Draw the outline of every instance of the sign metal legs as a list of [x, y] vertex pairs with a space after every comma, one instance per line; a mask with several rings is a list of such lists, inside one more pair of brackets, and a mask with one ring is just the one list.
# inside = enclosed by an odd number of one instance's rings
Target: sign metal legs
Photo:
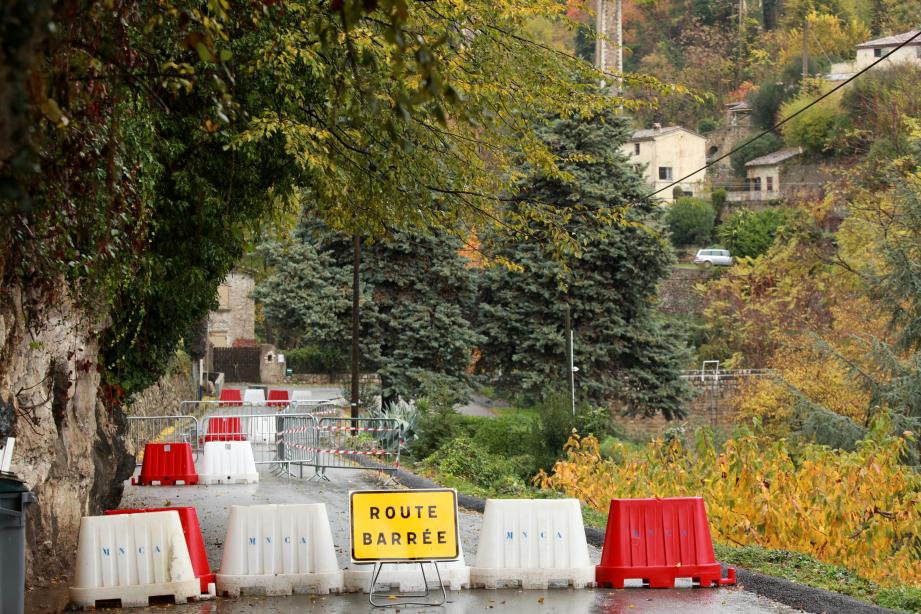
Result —
[[[374, 592], [382, 569], [385, 564], [396, 564], [378, 562], [374, 564], [369, 593], [369, 601], [372, 606], [383, 608], [411, 605], [424, 606], [441, 606], [447, 601], [446, 589], [438, 567], [438, 561], [422, 561], [418, 563], [423, 577], [424, 591], [420, 593], [401, 593], [396, 595], [388, 594], [386, 601], [381, 602], [375, 601], [375, 596], [380, 597], [384, 595]], [[425, 564], [431, 562], [434, 567], [441, 593], [440, 600], [429, 600], [430, 591], [425, 571]], [[414, 601], [418, 599], [423, 601]]]

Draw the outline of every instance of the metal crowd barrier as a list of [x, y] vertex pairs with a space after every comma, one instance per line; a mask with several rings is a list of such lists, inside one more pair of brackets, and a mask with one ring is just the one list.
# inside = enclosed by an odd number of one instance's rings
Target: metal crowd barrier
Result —
[[[197, 460], [206, 443], [213, 441], [250, 441], [255, 462], [260, 465], [271, 465], [273, 470], [292, 475], [295, 467], [303, 478], [303, 467], [314, 467], [314, 477], [326, 479], [326, 469], [371, 469], [393, 475], [399, 468], [403, 436], [399, 420], [384, 418], [350, 418], [331, 415], [339, 413], [340, 408], [329, 401], [297, 401], [282, 409], [262, 403], [231, 404], [206, 401], [184, 401], [180, 406], [189, 413], [185, 415], [144, 417], [129, 417], [129, 437], [134, 443], [138, 465], [142, 463], [144, 445], [149, 442], [184, 442], [190, 444]], [[190, 414], [194, 411], [205, 412], [200, 418]]]
[[257, 402], [206, 400], [204, 401], [181, 401], [180, 406], [180, 414], [196, 415], [202, 418], [212, 415], [232, 415], [240, 413], [254, 413], [273, 414], [285, 409], [285, 404], [278, 406], [279, 401], [269, 401]]
[[314, 443], [318, 426], [318, 418], [311, 414], [294, 414], [280, 413], [277, 417], [276, 440], [276, 449], [280, 467], [287, 471], [287, 475], [294, 475], [293, 467], [298, 469], [299, 477], [303, 477], [304, 466], [309, 467], [314, 465], [316, 461], [316, 447]]
[[320, 417], [325, 416], [339, 416], [342, 407], [330, 400], [294, 400], [289, 403], [288, 407], [283, 410], [287, 413], [292, 413], [296, 414], [305, 413]]
[[199, 424], [195, 416], [185, 415], [174, 415], [170, 416], [129, 416], [127, 438], [134, 446], [136, 466], [141, 466], [146, 443], [189, 443], [197, 459], [198, 448], [197, 443], [199, 428]]
[[319, 416], [336, 416], [340, 414], [341, 410], [340, 406], [330, 400], [302, 400], [288, 401], [268, 400], [263, 402], [229, 401], [210, 400], [206, 401], [181, 401], [179, 413], [185, 415], [195, 415], [201, 417], [212, 415], [231, 415], [239, 413], [257, 413], [272, 414], [280, 412], [295, 414], [303, 414], [308, 413]]
[[328, 480], [325, 473], [328, 468], [347, 469], [373, 469], [393, 475], [399, 469], [400, 455], [403, 440], [401, 427], [397, 419], [369, 418], [323, 417], [318, 420], [314, 438], [315, 470], [314, 476]]

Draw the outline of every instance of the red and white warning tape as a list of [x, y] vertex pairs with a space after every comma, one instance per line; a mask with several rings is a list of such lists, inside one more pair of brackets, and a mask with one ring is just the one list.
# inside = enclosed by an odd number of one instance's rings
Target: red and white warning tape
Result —
[[329, 431], [341, 431], [364, 432], [397, 432], [401, 430], [400, 428], [370, 427], [339, 426], [321, 426], [318, 430]]
[[360, 456], [379, 456], [395, 454], [395, 452], [384, 450], [376, 450], [362, 451], [338, 449], [324, 449], [305, 446], [298, 444], [289, 444], [294, 448], [309, 451], [314, 451], [320, 454], [325, 454], [347, 456], [351, 455]]

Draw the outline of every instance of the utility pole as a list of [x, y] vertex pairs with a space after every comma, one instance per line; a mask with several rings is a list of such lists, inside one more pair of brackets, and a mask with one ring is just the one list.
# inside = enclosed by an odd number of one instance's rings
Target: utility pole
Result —
[[737, 60], [736, 67], [737, 77], [741, 77], [742, 71], [744, 50], [745, 34], [745, 18], [747, 14], [747, 9], [746, 0], [739, 0], [738, 7], [738, 33], [737, 56]]
[[802, 73], [803, 83], [805, 86], [805, 81], [809, 74], [809, 50], [808, 43], [809, 21], [808, 16], [804, 19], [803, 26], [802, 53]]
[[359, 418], [359, 389], [360, 367], [359, 344], [359, 305], [360, 301], [359, 274], [361, 251], [361, 237], [356, 234], [353, 238], [353, 278], [352, 311], [351, 354], [351, 397], [350, 402], [351, 418]]
[[571, 311], [569, 303], [564, 306], [564, 331], [566, 343], [566, 361], [569, 374], [569, 381], [571, 396], [571, 408], [573, 419], [575, 419], [576, 412], [575, 397], [574, 377], [576, 370], [574, 364], [573, 333], [571, 321]]

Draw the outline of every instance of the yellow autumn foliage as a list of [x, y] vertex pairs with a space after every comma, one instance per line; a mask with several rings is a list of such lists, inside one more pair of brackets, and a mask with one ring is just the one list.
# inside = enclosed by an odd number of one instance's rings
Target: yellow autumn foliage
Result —
[[898, 462], [904, 439], [881, 437], [861, 442], [856, 452], [845, 452], [807, 443], [792, 450], [785, 439], [753, 434], [729, 440], [719, 450], [702, 435], [692, 450], [679, 442], [656, 440], [641, 448], [615, 443], [609, 459], [602, 456], [596, 438], [572, 436], [566, 447], [566, 458], [558, 461], [549, 475], [542, 472], [534, 480], [544, 488], [553, 489], [581, 499], [599, 511], [606, 512], [611, 498], [702, 496], [706, 501], [713, 538], [720, 542], [799, 551], [826, 562], [844, 566], [884, 585], [904, 584], [921, 587], [921, 555], [917, 538], [921, 535], [921, 479], [914, 470]]
[[[818, 12], [813, 10], [807, 16], [810, 45], [815, 49], [819, 49], [823, 54], [844, 57], [849, 57], [856, 45], [867, 40], [872, 36], [870, 32], [857, 18], [847, 21], [836, 15]], [[778, 62], [782, 65], [801, 59], [803, 37], [802, 28], [791, 28], [781, 38], [781, 48]]]
[[811, 401], [861, 424], [865, 422], [871, 403], [871, 396], [864, 382], [854, 376], [853, 368], [847, 361], [832, 358], [818, 349], [814, 342], [800, 346], [782, 346], [772, 358], [772, 365], [779, 377], [754, 380], [744, 383], [733, 399], [740, 419], [746, 422], [757, 416], [764, 425], [785, 425], [796, 401], [791, 387], [796, 389], [799, 394]]

